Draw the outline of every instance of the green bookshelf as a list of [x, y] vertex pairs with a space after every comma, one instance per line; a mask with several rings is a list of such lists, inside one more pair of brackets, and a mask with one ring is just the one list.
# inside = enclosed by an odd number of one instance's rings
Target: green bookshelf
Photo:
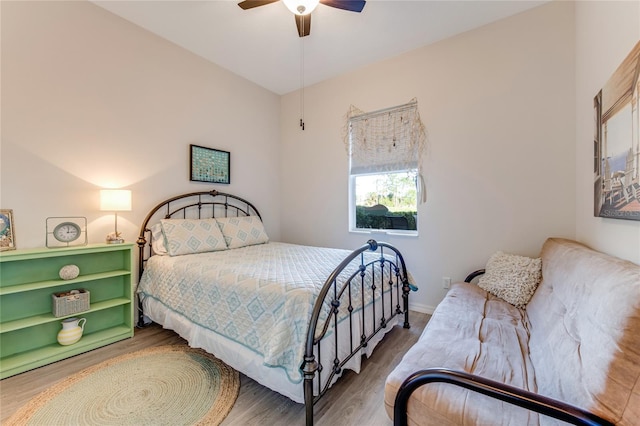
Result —
[[[132, 268], [133, 262], [133, 244], [124, 243], [116, 245], [100, 244], [52, 249], [44, 248], [0, 252], [0, 379], [4, 378], [94, 349], [117, 341], [132, 337], [134, 328], [133, 316], [134, 308]], [[87, 311], [56, 318], [52, 312], [51, 294], [81, 288], [90, 291], [90, 305]], [[61, 320], [71, 317], [87, 318], [82, 339], [73, 345], [63, 346], [57, 343], [57, 334], [61, 327]], [[73, 280], [61, 280], [58, 275], [61, 267], [70, 264], [78, 265], [81, 274]]]

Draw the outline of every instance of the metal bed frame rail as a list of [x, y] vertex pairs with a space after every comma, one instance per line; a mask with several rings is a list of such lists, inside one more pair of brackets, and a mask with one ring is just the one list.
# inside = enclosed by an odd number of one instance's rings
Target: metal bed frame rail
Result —
[[434, 368], [419, 371], [408, 377], [401, 386], [396, 396], [394, 408], [394, 426], [408, 426], [407, 408], [409, 399], [412, 393], [421, 386], [429, 383], [442, 382], [462, 387], [506, 402], [515, 405], [576, 425], [589, 426], [614, 426], [611, 422], [588, 411], [564, 402], [485, 378], [464, 372], [446, 369], [439, 369]]
[[[345, 364], [356, 355], [361, 356], [361, 351], [377, 333], [386, 328], [390, 319], [397, 315], [404, 314], [403, 328], [410, 328], [409, 320], [408, 297], [409, 291], [418, 289], [409, 282], [404, 260], [400, 252], [390, 244], [369, 240], [366, 244], [354, 251], [346, 258], [340, 264], [326, 280], [316, 300], [307, 332], [304, 360], [301, 367], [304, 377], [304, 394], [307, 426], [313, 425], [313, 409], [315, 404], [327, 391], [335, 376], [340, 375]], [[344, 303], [349, 325], [349, 353], [341, 358], [338, 335], [339, 311]], [[330, 369], [324, 385], [322, 378], [324, 367], [319, 342], [326, 336], [331, 326], [335, 344], [333, 352], [329, 358]], [[380, 256], [375, 260], [366, 262], [364, 252], [379, 250]], [[381, 318], [376, 319], [376, 289], [380, 289]], [[356, 271], [345, 277], [344, 271], [353, 262], [360, 262]], [[354, 298], [360, 293], [362, 309], [354, 313]], [[371, 291], [371, 310], [365, 309], [365, 291]], [[360, 323], [361, 334], [355, 337], [353, 325], [356, 320]], [[321, 313], [326, 312], [325, 301], [329, 302], [330, 309], [326, 318], [321, 319]], [[370, 283], [365, 283], [365, 276], [368, 269], [373, 279]], [[368, 334], [365, 328], [368, 323], [372, 328]], [[385, 307], [388, 307], [389, 318], [385, 314]], [[385, 256], [385, 248], [392, 256]], [[317, 393], [314, 397], [314, 381]], [[402, 308], [399, 302], [402, 298]], [[356, 286], [359, 292], [354, 291]], [[354, 339], [357, 343], [354, 347]]]

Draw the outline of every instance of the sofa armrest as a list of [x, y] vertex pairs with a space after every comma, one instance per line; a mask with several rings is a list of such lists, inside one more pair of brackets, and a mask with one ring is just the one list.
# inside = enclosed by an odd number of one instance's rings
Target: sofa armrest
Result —
[[394, 410], [394, 426], [407, 426], [407, 406], [409, 398], [416, 389], [425, 384], [435, 382], [444, 382], [463, 387], [542, 414], [576, 425], [601, 426], [614, 426], [612, 423], [590, 412], [563, 402], [502, 383], [464, 372], [445, 369], [434, 368], [419, 371], [408, 377], [401, 386], [396, 396]]
[[485, 269], [480, 269], [471, 273], [465, 278], [464, 282], [470, 283], [473, 279], [485, 273]]

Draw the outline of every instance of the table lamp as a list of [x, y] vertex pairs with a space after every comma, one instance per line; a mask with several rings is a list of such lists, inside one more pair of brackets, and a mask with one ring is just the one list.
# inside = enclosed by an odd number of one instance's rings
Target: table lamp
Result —
[[124, 243], [124, 241], [117, 229], [117, 211], [131, 211], [132, 207], [131, 194], [131, 190], [111, 189], [104, 189], [100, 191], [100, 211], [113, 211], [115, 215], [115, 232], [108, 234], [105, 241], [109, 244], [117, 244]]

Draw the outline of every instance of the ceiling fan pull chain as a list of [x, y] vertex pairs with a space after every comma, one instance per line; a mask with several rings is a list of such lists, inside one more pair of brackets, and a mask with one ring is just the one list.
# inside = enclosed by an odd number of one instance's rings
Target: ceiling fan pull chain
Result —
[[[301, 65], [300, 69], [301, 77], [301, 83], [300, 104], [300, 124], [301, 130], [305, 131], [304, 114], [304, 38], [300, 37], [301, 45]], [[300, 19], [304, 19], [301, 16]]]

